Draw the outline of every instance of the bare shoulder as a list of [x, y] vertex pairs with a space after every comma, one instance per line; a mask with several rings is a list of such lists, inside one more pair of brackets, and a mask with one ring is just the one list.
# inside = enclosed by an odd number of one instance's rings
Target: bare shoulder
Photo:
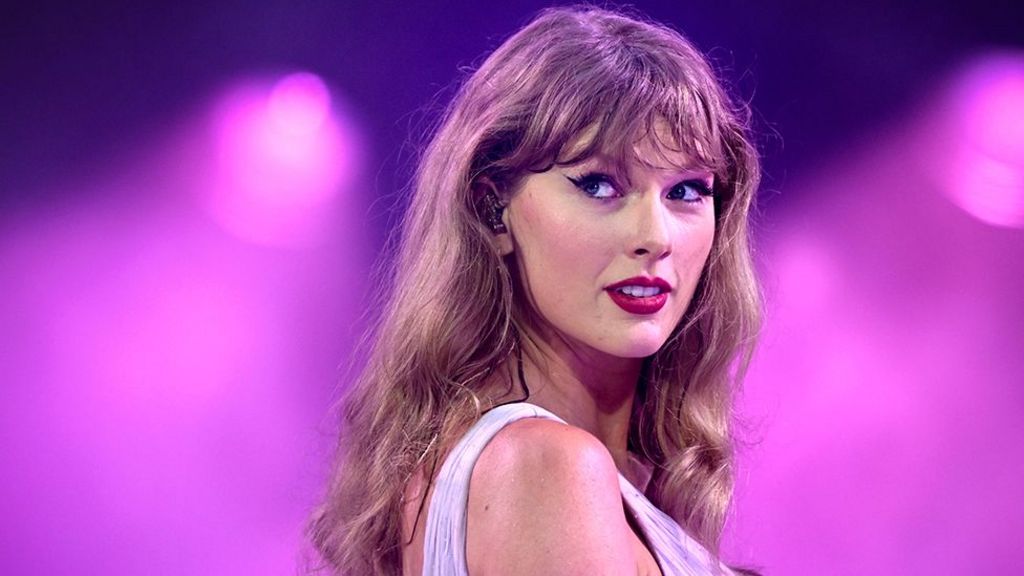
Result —
[[473, 482], [493, 475], [500, 480], [508, 480], [508, 473], [543, 473], [536, 480], [558, 481], [567, 479], [565, 475], [581, 475], [592, 481], [603, 479], [611, 481], [617, 487], [617, 470], [610, 454], [600, 440], [584, 430], [552, 420], [541, 418], [526, 418], [512, 423], [503, 428], [484, 449], [473, 472]]
[[609, 452], [599, 440], [585, 431], [552, 420], [529, 418], [507, 425], [484, 449], [473, 471], [468, 506], [467, 560], [472, 576], [526, 574], [620, 574], [635, 571], [636, 559], [630, 543], [631, 532], [623, 511], [616, 467]]

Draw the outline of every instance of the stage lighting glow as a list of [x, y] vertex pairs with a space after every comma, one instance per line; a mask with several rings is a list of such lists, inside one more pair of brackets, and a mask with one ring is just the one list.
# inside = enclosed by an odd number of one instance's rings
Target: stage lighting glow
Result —
[[359, 163], [360, 150], [352, 123], [338, 112], [326, 84], [314, 74], [301, 72], [286, 76], [273, 83], [252, 83], [235, 88], [223, 98], [214, 115], [214, 127], [217, 146], [217, 175], [209, 193], [208, 205], [214, 218], [227, 229], [243, 239], [263, 244], [302, 246], [317, 243], [329, 234], [340, 196], [355, 177]]
[[780, 277], [785, 279], [789, 287], [784, 293], [784, 298], [780, 305], [784, 306], [787, 312], [807, 317], [816, 317], [831, 307], [839, 273], [832, 254], [814, 238], [795, 235], [781, 243], [782, 247], [775, 267]]
[[281, 132], [300, 134], [311, 134], [320, 128], [330, 113], [331, 100], [329, 91], [324, 83], [318, 76], [309, 73], [301, 72], [287, 76], [276, 83], [271, 92], [268, 103], [268, 113], [276, 126]]
[[991, 225], [1009, 227], [1024, 227], [1024, 55], [1000, 55], [986, 58], [969, 67], [956, 81], [951, 92], [956, 116], [953, 120], [954, 153], [950, 167], [952, 173], [947, 180], [947, 193], [954, 202], [971, 215]]

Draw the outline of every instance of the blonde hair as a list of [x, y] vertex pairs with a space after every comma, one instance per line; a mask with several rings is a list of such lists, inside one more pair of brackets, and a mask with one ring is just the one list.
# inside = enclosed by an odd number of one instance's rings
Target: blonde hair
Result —
[[[629, 447], [655, 465], [647, 496], [703, 544], [716, 552], [732, 490], [733, 437], [731, 430], [733, 395], [751, 354], [760, 323], [760, 296], [751, 265], [747, 219], [759, 178], [758, 156], [746, 136], [746, 110], [731, 103], [705, 59], [684, 37], [667, 27], [587, 6], [546, 10], [503, 44], [464, 82], [421, 160], [396, 259], [390, 272], [395, 281], [375, 330], [367, 366], [342, 399], [341, 429], [336, 466], [325, 499], [310, 521], [311, 540], [330, 569], [341, 574], [399, 574], [401, 570], [401, 508], [405, 483], [425, 461], [435, 461], [482, 412], [482, 384], [498, 368], [506, 367], [526, 324], [511, 265], [496, 251], [492, 232], [482, 219], [474, 183], [485, 177], [502, 190], [511, 190], [526, 173], [584, 159], [599, 152], [624, 161], [634, 156], [637, 142], [649, 141], [664, 159], [679, 151], [715, 173], [716, 231], [712, 251], [688, 311], [666, 344], [646, 361], [630, 424]], [[581, 151], [573, 148], [583, 133], [592, 134]]]

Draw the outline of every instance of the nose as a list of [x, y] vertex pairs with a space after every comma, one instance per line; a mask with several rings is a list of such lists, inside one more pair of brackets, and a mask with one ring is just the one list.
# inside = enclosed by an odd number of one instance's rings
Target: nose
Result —
[[670, 215], [660, 195], [655, 193], [643, 195], [637, 199], [635, 209], [636, 213], [633, 224], [634, 236], [631, 240], [630, 248], [634, 256], [652, 256], [656, 259], [664, 258], [671, 253]]

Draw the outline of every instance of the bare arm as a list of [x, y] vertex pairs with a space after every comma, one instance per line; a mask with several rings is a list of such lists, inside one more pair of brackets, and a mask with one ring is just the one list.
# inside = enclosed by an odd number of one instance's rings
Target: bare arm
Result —
[[631, 542], [632, 534], [624, 514], [615, 463], [601, 442], [586, 432], [554, 421], [539, 419], [525, 419], [506, 426], [485, 448], [473, 471], [470, 487], [467, 526], [467, 562], [472, 576], [504, 576], [546, 574], [561, 575], [623, 575], [637, 572], [637, 559]]

